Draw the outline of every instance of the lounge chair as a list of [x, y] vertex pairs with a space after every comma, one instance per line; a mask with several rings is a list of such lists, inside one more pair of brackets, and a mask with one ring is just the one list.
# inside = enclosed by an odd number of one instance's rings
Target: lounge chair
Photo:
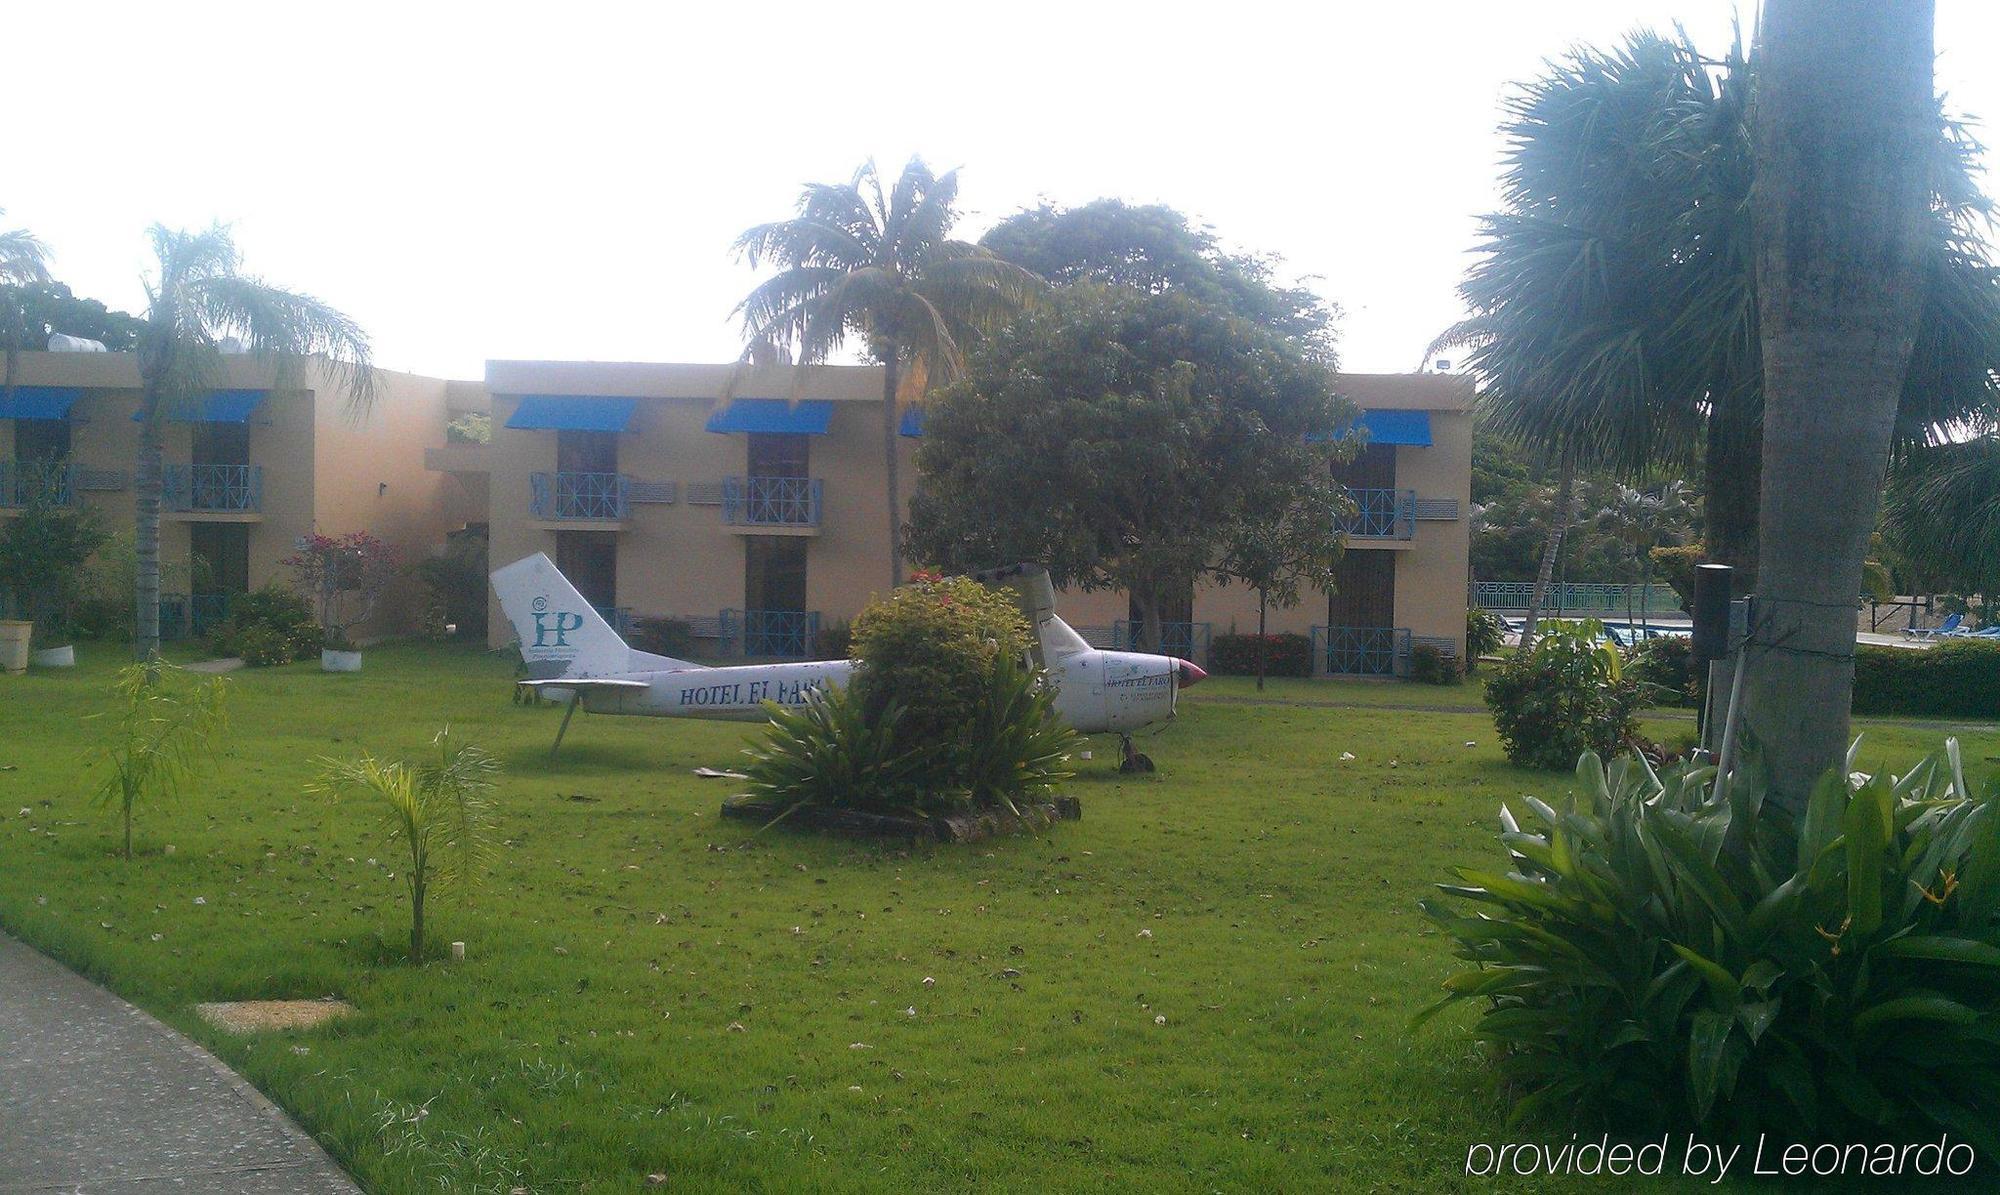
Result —
[[1954, 635], [1963, 621], [1963, 613], [1952, 613], [1936, 628], [1904, 628], [1905, 637], [1917, 640], [1931, 640], [1941, 636]]

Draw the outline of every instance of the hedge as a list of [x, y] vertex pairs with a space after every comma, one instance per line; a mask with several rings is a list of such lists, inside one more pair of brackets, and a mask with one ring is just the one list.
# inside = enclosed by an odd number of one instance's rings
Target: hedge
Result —
[[1861, 644], [1856, 648], [1853, 711], [1858, 714], [1970, 717], [2000, 717], [2000, 642], [1958, 641], [1944, 640], [1925, 650]]
[[[1208, 671], [1221, 675], [1256, 675], [1258, 635], [1249, 633], [1216, 635], [1210, 641], [1206, 667]], [[1313, 673], [1311, 641], [1307, 636], [1294, 633], [1266, 634], [1266, 676], [1310, 677]]]

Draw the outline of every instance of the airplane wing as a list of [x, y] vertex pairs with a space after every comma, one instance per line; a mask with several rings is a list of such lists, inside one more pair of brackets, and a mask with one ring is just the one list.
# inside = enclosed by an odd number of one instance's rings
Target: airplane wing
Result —
[[557, 689], [580, 692], [597, 691], [605, 692], [636, 691], [644, 690], [650, 687], [649, 682], [631, 679], [603, 678], [553, 678], [516, 681], [519, 686], [535, 689]]

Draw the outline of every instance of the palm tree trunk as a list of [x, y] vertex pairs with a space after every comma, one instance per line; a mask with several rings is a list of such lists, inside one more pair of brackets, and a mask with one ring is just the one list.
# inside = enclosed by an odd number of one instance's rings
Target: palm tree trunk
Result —
[[141, 662], [158, 659], [160, 643], [160, 574], [159, 537], [162, 488], [162, 431], [158, 414], [157, 394], [149, 392], [143, 409], [135, 471], [136, 550], [134, 653]]
[[1573, 460], [1565, 458], [1561, 465], [1558, 488], [1551, 514], [1551, 523], [1540, 562], [1535, 586], [1532, 592], [1525, 625], [1520, 639], [1519, 650], [1525, 652], [1532, 649], [1537, 633], [1537, 624], [1552, 581], [1556, 561], [1569, 525], [1574, 518], [1576, 469]]
[[1746, 723], [1763, 748], [1774, 801], [1796, 813], [1819, 776], [1840, 763], [1847, 748], [1862, 563], [1876, 519], [1894, 419], [1919, 318], [1927, 184], [1926, 149], [1936, 118], [1933, 84], [1934, 14], [1931, 0], [1766, 0], [1754, 132], [1758, 177], [1752, 197], [1765, 395], [1757, 617], [1749, 645]]
[[421, 965], [423, 958], [426, 884], [420, 878], [412, 883], [412, 919], [410, 957], [412, 964]]
[[899, 454], [899, 413], [897, 409], [899, 362], [899, 346], [891, 340], [884, 354], [884, 379], [882, 413], [882, 427], [888, 516], [890, 579], [891, 590], [901, 584], [903, 572], [900, 513]]

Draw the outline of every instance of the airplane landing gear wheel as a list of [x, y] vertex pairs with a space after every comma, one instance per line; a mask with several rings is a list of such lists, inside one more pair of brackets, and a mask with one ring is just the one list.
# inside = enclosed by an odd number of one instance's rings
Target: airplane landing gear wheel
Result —
[[1152, 773], [1156, 771], [1155, 763], [1146, 754], [1136, 751], [1130, 736], [1121, 736], [1121, 746], [1122, 758], [1118, 769], [1121, 774]]

